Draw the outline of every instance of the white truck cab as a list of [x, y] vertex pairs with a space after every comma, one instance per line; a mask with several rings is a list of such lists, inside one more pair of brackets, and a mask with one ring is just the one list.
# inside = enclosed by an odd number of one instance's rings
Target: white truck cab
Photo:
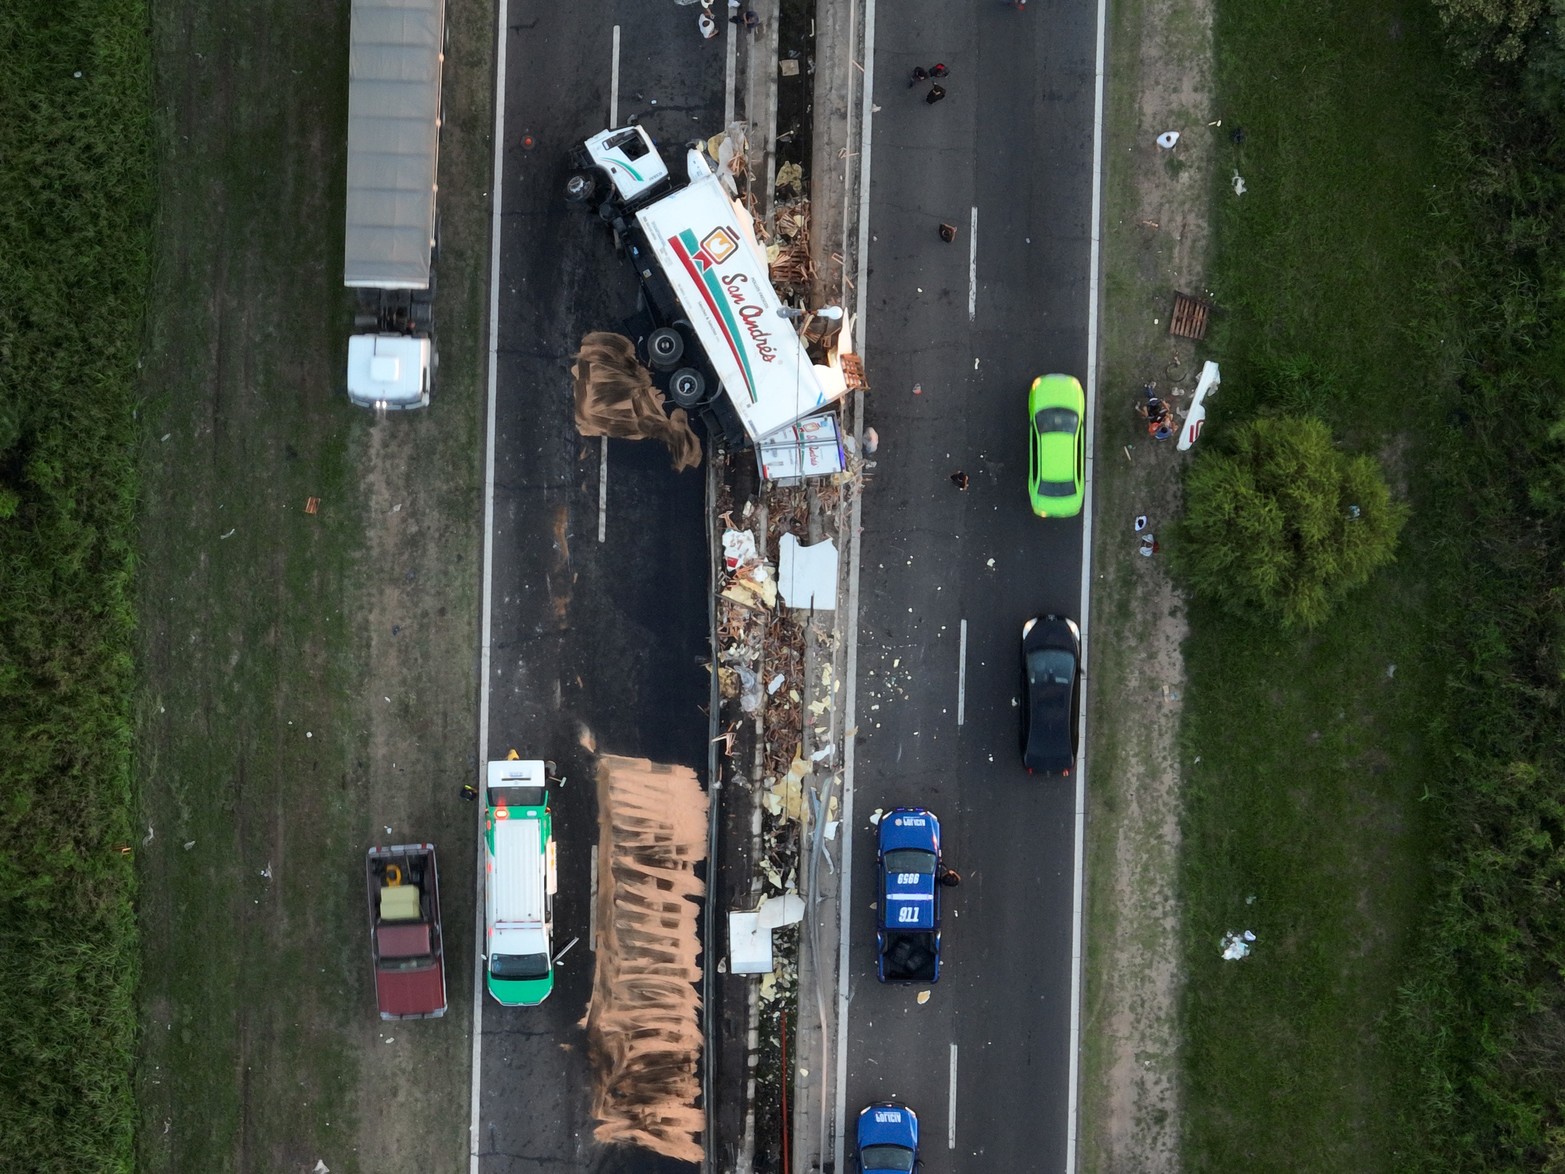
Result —
[[434, 356], [430, 338], [403, 334], [376, 333], [350, 336], [348, 353], [348, 395], [353, 403], [381, 410], [415, 409], [429, 406]]
[[[637, 125], [621, 129], [602, 131], [583, 142], [576, 162], [586, 169], [593, 169], [606, 176], [620, 202], [627, 206], [668, 187], [669, 171], [646, 131]], [[573, 177], [574, 188], [568, 185], [567, 194], [572, 199], [581, 199], [581, 177]]]

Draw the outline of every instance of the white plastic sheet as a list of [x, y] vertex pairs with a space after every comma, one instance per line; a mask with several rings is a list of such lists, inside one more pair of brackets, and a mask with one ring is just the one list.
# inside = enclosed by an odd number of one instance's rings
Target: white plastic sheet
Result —
[[793, 608], [813, 608], [818, 611], [833, 611], [835, 607], [838, 565], [838, 552], [834, 542], [829, 539], [807, 547], [801, 545], [793, 534], [784, 534], [779, 543], [779, 591], [784, 603]]

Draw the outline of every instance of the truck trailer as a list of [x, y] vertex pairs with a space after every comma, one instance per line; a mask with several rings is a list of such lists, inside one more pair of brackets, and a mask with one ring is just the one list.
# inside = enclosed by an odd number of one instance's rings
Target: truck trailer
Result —
[[754, 235], [749, 214], [736, 205], [700, 149], [686, 150], [684, 174], [671, 173], [644, 128], [634, 126], [600, 132], [573, 150], [566, 198], [594, 209], [609, 225], [637, 273], [649, 329], [639, 343], [639, 353], [673, 403], [702, 416], [711, 430], [735, 447], [749, 447], [832, 405], [847, 390], [841, 372], [813, 363], [791, 320], [799, 313], [783, 305], [771, 283], [765, 256]]
[[384, 410], [427, 407], [438, 361], [433, 334], [434, 257], [437, 235], [436, 198], [446, 0], [352, 0], [351, 14], [344, 282], [358, 294], [354, 333], [349, 340], [347, 386], [351, 403]]

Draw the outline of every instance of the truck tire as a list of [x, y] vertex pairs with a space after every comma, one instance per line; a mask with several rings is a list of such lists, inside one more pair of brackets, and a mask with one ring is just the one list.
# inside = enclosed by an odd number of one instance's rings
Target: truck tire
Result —
[[677, 406], [689, 410], [699, 406], [706, 400], [706, 381], [701, 372], [690, 366], [678, 370], [670, 377], [669, 388], [669, 396]]
[[572, 202], [586, 204], [594, 202], [598, 192], [598, 179], [591, 170], [581, 170], [570, 174], [565, 186], [566, 199]]
[[672, 370], [678, 365], [683, 356], [685, 348], [684, 339], [677, 329], [665, 326], [653, 330], [647, 337], [646, 346], [650, 364], [657, 370]]

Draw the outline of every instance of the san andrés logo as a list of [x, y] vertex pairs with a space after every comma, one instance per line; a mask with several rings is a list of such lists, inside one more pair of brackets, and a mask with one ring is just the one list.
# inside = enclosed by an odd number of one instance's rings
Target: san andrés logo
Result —
[[736, 273], [720, 277], [731, 303], [735, 306], [746, 331], [762, 361], [770, 363], [776, 361], [779, 356], [771, 343], [771, 333], [764, 328], [765, 307], [751, 303], [746, 297], [744, 291], [750, 280], [748, 274]]

